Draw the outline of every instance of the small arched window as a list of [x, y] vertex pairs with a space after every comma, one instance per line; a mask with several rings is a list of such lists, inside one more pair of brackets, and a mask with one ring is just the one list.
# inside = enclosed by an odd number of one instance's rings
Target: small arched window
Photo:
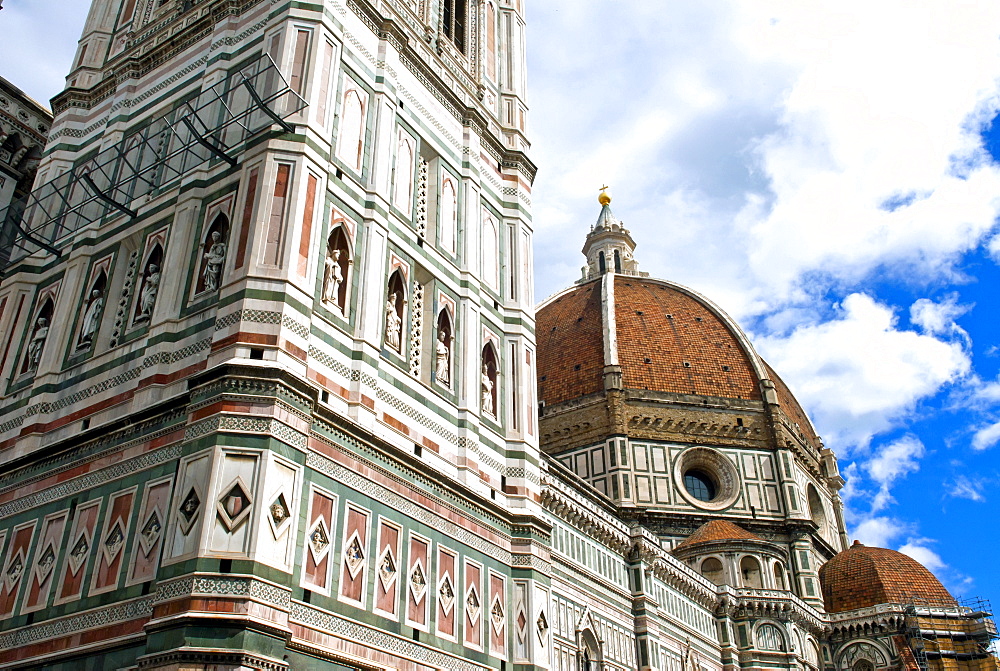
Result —
[[362, 168], [364, 149], [365, 113], [367, 98], [367, 94], [354, 88], [345, 92], [344, 96], [339, 139], [337, 152], [339, 157], [353, 169], [359, 173]]
[[604, 251], [600, 251], [598, 259], [599, 271], [600, 274], [605, 274], [607, 267], [605, 255]]
[[762, 588], [762, 580], [760, 564], [756, 558], [749, 556], [744, 556], [740, 562], [740, 568], [743, 586], [747, 588], [758, 589]]
[[616, 249], [614, 252], [614, 264], [616, 273], [622, 273], [622, 266], [620, 252]]
[[756, 647], [761, 650], [772, 651], [785, 651], [785, 645], [784, 638], [778, 627], [769, 623], [764, 623], [758, 627], [756, 634]]
[[781, 590], [785, 589], [785, 572], [781, 562], [775, 562], [773, 566], [774, 588]]
[[714, 557], [709, 557], [702, 562], [700, 571], [703, 577], [718, 585], [724, 584], [725, 580], [724, 575], [724, 568], [722, 562], [718, 559]]

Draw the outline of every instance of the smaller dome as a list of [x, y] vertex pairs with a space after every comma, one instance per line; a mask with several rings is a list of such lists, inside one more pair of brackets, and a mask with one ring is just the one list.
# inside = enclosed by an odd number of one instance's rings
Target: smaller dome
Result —
[[914, 602], [930, 605], [952, 607], [956, 605], [956, 601], [933, 574], [913, 558], [894, 550], [866, 546], [856, 540], [850, 548], [839, 553], [821, 567], [819, 575], [827, 612], [835, 613], [859, 609], [887, 603], [904, 604]]
[[687, 538], [674, 548], [673, 552], [688, 550], [694, 546], [702, 544], [724, 541], [735, 541], [740, 540], [763, 541], [763, 539], [731, 522], [724, 520], [711, 520], [701, 526]]

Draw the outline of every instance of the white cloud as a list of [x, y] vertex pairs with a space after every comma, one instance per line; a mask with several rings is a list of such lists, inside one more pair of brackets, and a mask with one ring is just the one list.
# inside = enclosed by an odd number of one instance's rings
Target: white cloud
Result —
[[1000, 3], [967, 3], [960, 7], [893, 0], [854, 0], [828, 5], [781, 0], [750, 3], [720, 0], [697, 3], [602, 3], [585, 1], [536, 5], [530, 16], [534, 155], [541, 168], [535, 189], [540, 297], [577, 278], [581, 239], [597, 213], [596, 188], [606, 181], [618, 192], [614, 206], [640, 245], [637, 256], [644, 270], [689, 284], [716, 299], [736, 317], [763, 314], [790, 303], [810, 303], [830, 286], [886, 271], [917, 283], [954, 275], [953, 262], [988, 237], [1000, 208], [1000, 168], [988, 160], [978, 132], [999, 107], [1000, 53], [995, 46]]
[[960, 305], [958, 293], [953, 293], [938, 302], [925, 298], [918, 299], [910, 306], [910, 321], [921, 328], [927, 335], [957, 335], [968, 343], [968, 334], [955, 321], [974, 307], [973, 305]]
[[900, 520], [885, 516], [872, 516], [865, 518], [853, 527], [853, 537], [866, 545], [878, 547], [889, 547], [893, 541], [908, 532], [909, 526]]
[[827, 321], [800, 325], [786, 336], [766, 336], [757, 339], [758, 348], [790, 384], [797, 397], [809, 410], [828, 444], [844, 453], [855, 447], [865, 447], [874, 435], [889, 429], [913, 411], [918, 401], [936, 393], [944, 386], [962, 377], [971, 369], [969, 357], [961, 345], [912, 331], [899, 330], [892, 309], [863, 294], [851, 294], [844, 299], [833, 318]]
[[981, 502], [985, 501], [985, 497], [982, 492], [983, 488], [983, 483], [979, 480], [973, 480], [966, 476], [962, 475], [957, 477], [949, 486], [948, 496], [955, 498], [962, 498], [977, 502]]
[[922, 442], [914, 436], [907, 436], [880, 447], [872, 458], [865, 463], [865, 468], [870, 478], [880, 487], [872, 502], [871, 512], [882, 510], [892, 502], [891, 489], [897, 480], [919, 469], [919, 461], [924, 455], [926, 450]]
[[931, 572], [936, 574], [948, 568], [939, 555], [934, 551], [919, 543], [919, 541], [925, 541], [928, 539], [914, 539], [899, 548], [899, 552], [908, 555], [920, 563]]
[[988, 449], [996, 445], [1000, 440], [1000, 422], [997, 422], [981, 428], [976, 431], [972, 438], [972, 445], [973, 449], [980, 451]]

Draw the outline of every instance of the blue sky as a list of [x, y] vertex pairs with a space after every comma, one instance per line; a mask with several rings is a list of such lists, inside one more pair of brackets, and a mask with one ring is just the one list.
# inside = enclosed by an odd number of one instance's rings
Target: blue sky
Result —
[[[681, 282], [711, 297], [737, 319], [807, 408], [823, 438], [841, 457], [851, 537], [908, 552], [934, 571], [955, 594], [1000, 598], [1000, 579], [990, 565], [999, 543], [989, 530], [1000, 512], [1000, 233], [1000, 128], [990, 129], [1000, 107], [1000, 3], [957, 3], [879, 0], [808, 3], [780, 0], [678, 2], [570, 0], [532, 0], [527, 3], [532, 155], [540, 169], [533, 191], [537, 296], [542, 299], [578, 278], [584, 234], [598, 214], [597, 187], [610, 183], [616, 212], [639, 243], [635, 258], [653, 275]], [[83, 0], [15, 0], [0, 10], [0, 73], [43, 102], [59, 91], [88, 7]]]

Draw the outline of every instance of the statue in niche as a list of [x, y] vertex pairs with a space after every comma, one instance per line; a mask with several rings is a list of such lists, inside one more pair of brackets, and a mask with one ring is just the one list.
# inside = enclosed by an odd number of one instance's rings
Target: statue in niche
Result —
[[204, 287], [206, 291], [214, 291], [218, 289], [220, 277], [227, 250], [227, 245], [222, 240], [222, 234], [218, 231], [213, 231], [211, 234], [212, 243], [208, 251], [204, 254], [205, 264], [203, 271], [203, 277]]
[[39, 365], [42, 352], [49, 330], [49, 321], [44, 317], [39, 317], [36, 322], [36, 325], [28, 345], [28, 365], [27, 370], [32, 371], [37, 369]]
[[143, 284], [140, 294], [140, 313], [136, 321], [150, 319], [158, 291], [160, 279], [160, 273], [158, 265], [154, 264], [150, 264], [143, 280]]
[[435, 377], [438, 382], [446, 386], [450, 385], [450, 349], [447, 343], [447, 333], [442, 330], [438, 332], [435, 355]]
[[83, 348], [87, 347], [91, 344], [100, 324], [100, 318], [104, 303], [103, 293], [98, 288], [92, 290], [90, 298], [85, 310], [78, 343], [78, 348]]
[[482, 408], [483, 412], [495, 416], [495, 410], [493, 400], [493, 392], [494, 384], [489, 374], [488, 366], [484, 363], [482, 367], [481, 384], [481, 392]]
[[391, 348], [400, 351], [402, 320], [399, 315], [397, 310], [398, 294], [393, 291], [389, 296], [386, 302], [385, 311], [385, 342]]
[[343, 273], [340, 264], [340, 260], [341, 250], [337, 249], [329, 250], [325, 260], [322, 300], [324, 302], [331, 303], [337, 307], [342, 308], [339, 302], [340, 287], [343, 282]]

